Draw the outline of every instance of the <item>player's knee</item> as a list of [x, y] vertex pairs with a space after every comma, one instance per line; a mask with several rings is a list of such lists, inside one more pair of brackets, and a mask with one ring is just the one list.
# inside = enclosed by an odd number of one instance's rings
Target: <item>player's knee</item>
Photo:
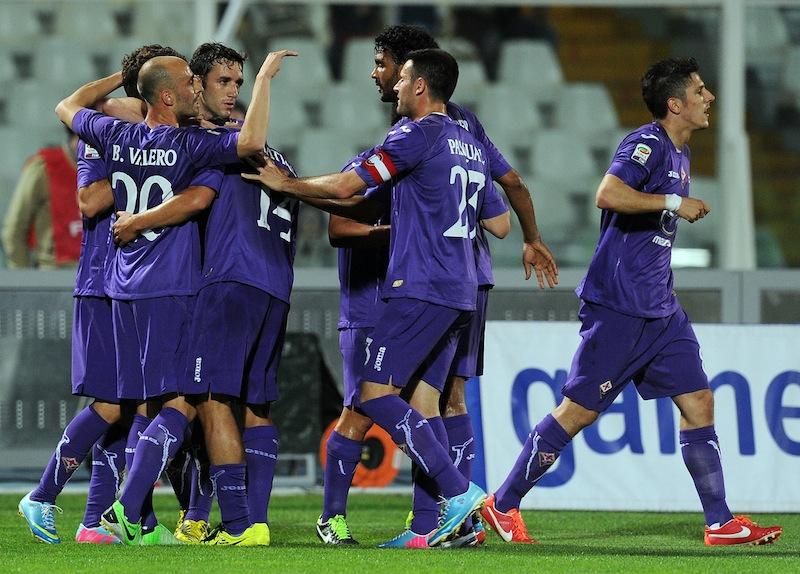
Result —
[[120, 405], [98, 401], [93, 401], [92, 407], [96, 414], [100, 416], [105, 421], [110, 424], [113, 424], [119, 421], [121, 417], [121, 410]]
[[364, 437], [372, 425], [372, 420], [368, 417], [349, 409], [345, 409], [340, 417], [335, 429], [338, 434], [353, 441], [361, 441]]

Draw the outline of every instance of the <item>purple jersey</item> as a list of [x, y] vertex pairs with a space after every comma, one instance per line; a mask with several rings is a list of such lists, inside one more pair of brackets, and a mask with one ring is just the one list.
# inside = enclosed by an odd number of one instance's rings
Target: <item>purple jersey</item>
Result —
[[[293, 264], [296, 247], [297, 220], [299, 205], [298, 201], [243, 179], [240, 175], [245, 166], [238, 164], [227, 167], [218, 195], [209, 213], [205, 233], [201, 287], [217, 282], [234, 281], [260, 289], [288, 304], [293, 282]], [[279, 167], [296, 177], [294, 169], [279, 151], [268, 148], [270, 159]]]
[[[81, 248], [76, 277], [74, 296], [94, 296], [105, 297], [104, 281], [106, 265], [106, 259], [109, 253], [110, 237], [110, 223], [112, 210], [90, 218], [82, 217], [83, 229]], [[107, 178], [106, 164], [100, 153], [94, 148], [83, 141], [79, 140], [77, 151], [77, 184], [78, 188], [86, 187], [93, 183]]]
[[473, 242], [476, 232], [476, 214], [481, 210], [485, 186], [492, 181], [486, 150], [472, 135], [444, 114], [433, 113], [419, 120], [392, 128], [381, 146], [355, 170], [369, 186], [392, 181], [390, 259], [382, 294], [383, 298], [411, 298], [462, 310], [475, 310], [477, 277]]
[[[131, 124], [88, 110], [81, 110], [73, 119], [73, 131], [97, 147], [104, 156], [113, 190], [116, 210], [138, 213], [163, 203], [177, 191], [193, 186], [205, 186], [218, 191], [222, 178], [221, 164], [238, 163], [237, 150], [238, 132], [220, 129], [209, 130], [195, 127], [183, 128], [161, 125], [151, 128], [145, 123]], [[179, 225], [147, 230], [133, 242], [117, 250], [108, 267], [106, 278], [106, 292], [110, 297], [125, 300], [196, 294], [200, 279], [200, 249], [198, 228], [195, 219]]]
[[[678, 216], [666, 210], [657, 213], [623, 214], [608, 210], [602, 210], [600, 238], [586, 276], [575, 291], [580, 298], [628, 315], [646, 318], [665, 317], [674, 313], [679, 307], [673, 288], [673, 276], [671, 268], [671, 249], [676, 237]], [[654, 122], [639, 128], [627, 136], [619, 146], [607, 173], [614, 175], [636, 190], [656, 194], [675, 194], [688, 198], [690, 183], [690, 154], [688, 145], [677, 151], [660, 123]]]
[[[340, 288], [340, 313], [338, 329], [356, 329], [373, 327], [380, 313], [379, 308], [382, 302], [380, 292], [386, 273], [389, 257], [389, 246], [377, 247], [379, 248], [339, 248], [338, 253], [338, 264]], [[389, 197], [391, 190], [389, 183], [366, 189], [365, 195], [386, 204], [386, 214], [375, 222], [376, 226], [389, 224]], [[342, 171], [355, 168], [364, 158], [362, 154], [346, 164]]]
[[[487, 135], [482, 125], [473, 112], [450, 101], [446, 107], [447, 115], [468, 131], [483, 145], [489, 159], [492, 180], [497, 180], [512, 170], [511, 166]], [[475, 249], [478, 272], [478, 281], [480, 286], [494, 286], [490, 248], [484, 230], [478, 226]], [[479, 214], [478, 219], [487, 219], [504, 213], [509, 210], [507, 208], [503, 211], [496, 212], [492, 215]], [[403, 118], [398, 122], [399, 126], [407, 122], [409, 118]], [[489, 199], [489, 190], [487, 190], [487, 202]]]

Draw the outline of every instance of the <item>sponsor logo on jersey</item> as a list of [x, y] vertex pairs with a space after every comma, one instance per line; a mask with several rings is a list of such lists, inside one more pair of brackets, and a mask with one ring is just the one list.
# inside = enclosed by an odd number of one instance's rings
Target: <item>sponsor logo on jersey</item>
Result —
[[88, 160], [95, 160], [100, 159], [100, 155], [97, 149], [96, 149], [90, 145], [85, 143], [84, 148], [84, 152], [83, 159]]
[[194, 374], [194, 382], [198, 383], [202, 382], [201, 376], [202, 362], [202, 357], [196, 357], [195, 363]]
[[652, 242], [660, 246], [670, 248], [672, 247], [672, 244], [670, 240], [661, 237], [657, 235], [653, 237]]
[[657, 141], [659, 140], [658, 136], [650, 134], [640, 134], [641, 138], [646, 139], [653, 139]]
[[460, 119], [456, 121], [461, 127], [468, 131], [470, 131], [469, 125], [467, 121], [463, 119]]
[[399, 280], [395, 280], [392, 284], [392, 287], [395, 288], [401, 287], [404, 283], [404, 280], [400, 279], [397, 279]]
[[675, 171], [671, 170], [669, 171], [668, 172], [668, 177], [675, 179], [681, 179], [681, 176]]
[[634, 150], [630, 158], [644, 166], [652, 153], [652, 149], [646, 144], [640, 143], [636, 145]]

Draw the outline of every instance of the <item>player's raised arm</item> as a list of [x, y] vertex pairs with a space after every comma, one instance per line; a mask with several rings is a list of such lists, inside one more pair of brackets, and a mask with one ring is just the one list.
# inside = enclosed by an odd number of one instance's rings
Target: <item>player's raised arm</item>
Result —
[[69, 96], [58, 103], [55, 110], [59, 120], [71, 129], [74, 116], [83, 108], [92, 108], [97, 102], [122, 85], [122, 72], [117, 72], [107, 77], [87, 83], [79, 88]]
[[238, 137], [237, 150], [239, 157], [243, 158], [261, 152], [266, 144], [269, 121], [270, 97], [270, 89], [271, 81], [279, 71], [283, 59], [288, 56], [297, 56], [296, 52], [282, 50], [269, 53], [265, 59], [256, 77], [250, 104], [246, 113], [245, 119]]

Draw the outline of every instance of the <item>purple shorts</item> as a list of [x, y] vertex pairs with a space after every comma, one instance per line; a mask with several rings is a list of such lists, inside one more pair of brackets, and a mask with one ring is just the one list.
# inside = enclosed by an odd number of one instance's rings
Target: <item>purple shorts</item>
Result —
[[450, 375], [461, 377], [466, 379], [483, 374], [485, 328], [489, 294], [490, 288], [480, 287], [477, 292], [476, 311], [469, 323], [461, 332], [451, 370]]
[[117, 390], [117, 371], [113, 329], [111, 299], [91, 296], [75, 296], [74, 301], [74, 312], [72, 334], [72, 394], [89, 397], [105, 402], [118, 403]]
[[361, 380], [396, 386], [403, 389], [413, 378], [422, 380], [440, 391], [444, 388], [456, 349], [459, 334], [473, 316], [474, 311], [464, 311], [410, 298], [393, 298], [388, 301], [382, 312], [372, 333], [366, 340], [366, 361], [361, 369]]
[[364, 367], [366, 356], [365, 350], [367, 338], [374, 328], [348, 328], [339, 330], [339, 344], [343, 362], [343, 383], [344, 391], [343, 406], [351, 407], [358, 403], [358, 393], [360, 378], [360, 374]]
[[114, 336], [116, 346], [118, 395], [120, 399], [144, 400], [176, 393], [184, 394], [187, 344], [195, 302], [195, 296], [170, 296], [137, 300], [112, 300]]
[[586, 408], [598, 412], [605, 411], [629, 382], [633, 381], [642, 399], [670, 397], [709, 388], [708, 380], [702, 366], [699, 345], [688, 318], [682, 308], [669, 317], [650, 319], [633, 317], [584, 301], [581, 306], [579, 317], [582, 322], [581, 333], [582, 340], [574, 357], [568, 379], [562, 390], [563, 395]]
[[260, 289], [237, 282], [222, 282], [209, 285], [198, 293], [197, 310], [190, 339], [186, 394], [220, 394], [239, 398], [247, 404], [260, 405], [275, 401], [278, 397], [277, 373], [285, 335], [289, 305]]

